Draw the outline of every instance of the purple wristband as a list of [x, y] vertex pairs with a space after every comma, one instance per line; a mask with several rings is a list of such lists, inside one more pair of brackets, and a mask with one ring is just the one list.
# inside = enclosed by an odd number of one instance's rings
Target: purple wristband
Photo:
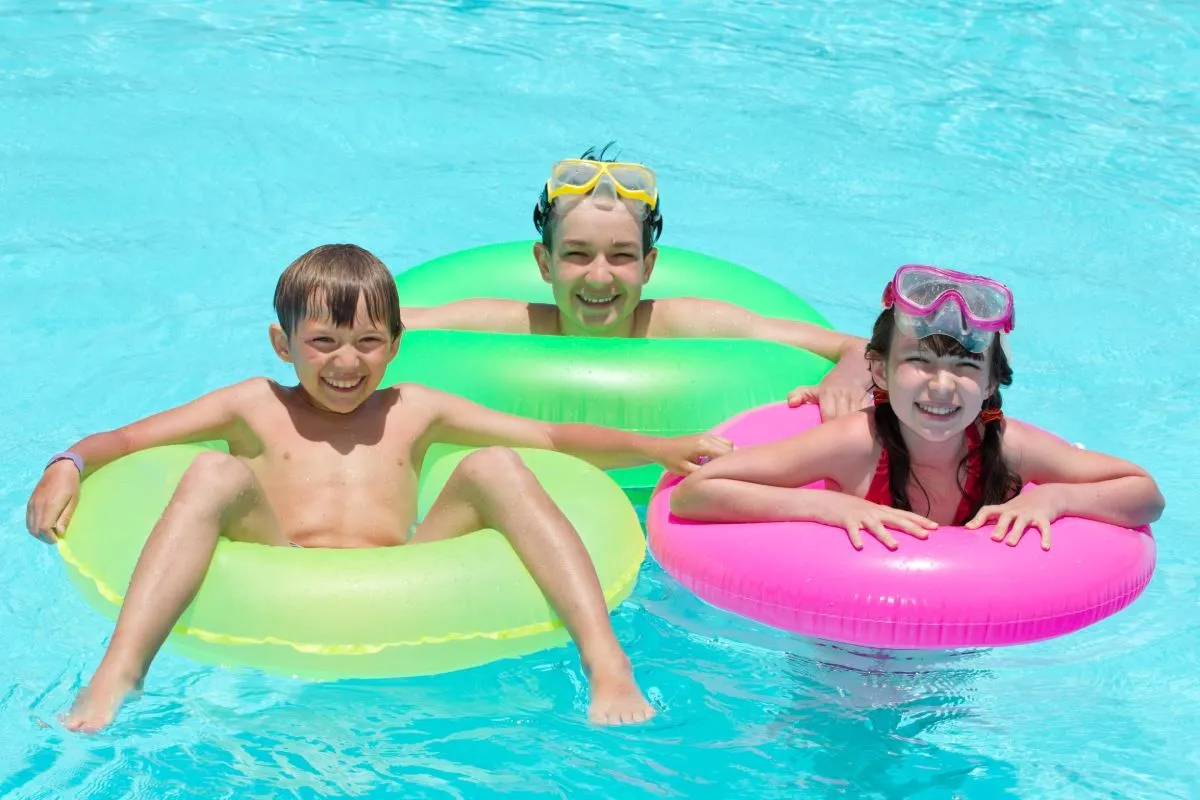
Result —
[[47, 463], [45, 468], [47, 469], [56, 462], [63, 460], [70, 460], [77, 469], [81, 477], [84, 470], [84, 463], [82, 457], [75, 453], [68, 451], [64, 451], [55, 454]]

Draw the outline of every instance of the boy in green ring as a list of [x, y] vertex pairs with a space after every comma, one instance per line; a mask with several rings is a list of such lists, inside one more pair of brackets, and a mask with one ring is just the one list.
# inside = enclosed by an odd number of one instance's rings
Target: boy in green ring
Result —
[[802, 321], [766, 317], [736, 305], [718, 300], [685, 297], [658, 299], [642, 298], [643, 288], [653, 275], [658, 252], [655, 246], [663, 225], [655, 173], [644, 165], [606, 159], [608, 146], [597, 153], [591, 148], [580, 158], [556, 162], [535, 207], [533, 221], [542, 239], [532, 249], [543, 280], [551, 286], [553, 304], [494, 298], [467, 299], [436, 306], [404, 309], [409, 329], [449, 329], [532, 334], [635, 338], [746, 338], [772, 341], [808, 350], [837, 364], [817, 386], [800, 386], [789, 394], [789, 403], [818, 402], [826, 420], [868, 405], [869, 373], [865, 356], [865, 340]]

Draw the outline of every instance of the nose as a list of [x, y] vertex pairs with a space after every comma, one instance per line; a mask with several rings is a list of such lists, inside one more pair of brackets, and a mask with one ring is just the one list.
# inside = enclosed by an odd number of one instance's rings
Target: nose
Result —
[[595, 259], [589, 267], [584, 277], [585, 284], [592, 288], [607, 288], [613, 284], [613, 276], [611, 270], [611, 266], [608, 262], [607, 257], [603, 254], [598, 254]]
[[948, 395], [953, 393], [955, 387], [954, 376], [950, 370], [942, 369], [936, 369], [930, 379], [929, 384], [930, 391], [942, 395]]
[[359, 357], [357, 350], [351, 345], [347, 344], [339, 348], [333, 353], [332, 362], [333, 366], [338, 369], [351, 370], [357, 368]]

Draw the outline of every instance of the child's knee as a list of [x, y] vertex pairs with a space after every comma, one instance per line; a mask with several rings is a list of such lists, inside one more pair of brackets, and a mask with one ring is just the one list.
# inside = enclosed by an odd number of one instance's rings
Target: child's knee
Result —
[[192, 492], [201, 492], [216, 499], [230, 500], [243, 494], [257, 483], [253, 473], [244, 462], [226, 453], [211, 451], [197, 455], [187, 469], [180, 483], [180, 489]]
[[455, 471], [459, 477], [476, 486], [487, 486], [499, 483], [531, 478], [532, 474], [517, 453], [509, 447], [493, 446], [479, 449], [464, 457]]

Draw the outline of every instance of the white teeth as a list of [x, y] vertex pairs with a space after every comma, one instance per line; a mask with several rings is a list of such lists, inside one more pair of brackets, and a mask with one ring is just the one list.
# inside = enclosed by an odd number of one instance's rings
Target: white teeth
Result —
[[595, 305], [603, 305], [611, 302], [616, 299], [616, 294], [604, 297], [592, 297], [581, 295], [576, 295], [580, 300], [586, 304]]
[[932, 406], [921, 403], [917, 403], [918, 408], [927, 413], [939, 416], [947, 416], [954, 413], [959, 409], [955, 406]]
[[336, 388], [343, 389], [350, 389], [356, 387], [361, 381], [361, 379], [357, 379], [348, 381], [325, 378], [325, 381]]

